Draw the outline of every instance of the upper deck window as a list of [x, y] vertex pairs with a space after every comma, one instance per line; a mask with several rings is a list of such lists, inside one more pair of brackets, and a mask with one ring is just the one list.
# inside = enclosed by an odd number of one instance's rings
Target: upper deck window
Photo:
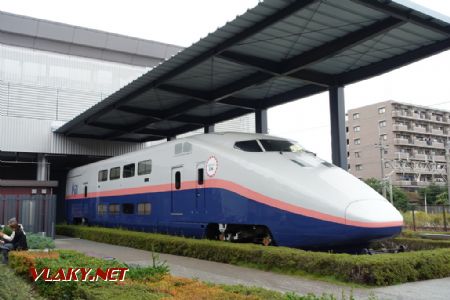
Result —
[[108, 179], [108, 170], [102, 170], [98, 172], [98, 181], [100, 182], [107, 181]]
[[261, 139], [260, 142], [264, 148], [266, 152], [302, 152], [303, 148], [297, 144], [295, 144], [289, 141], [285, 140], [279, 140]]
[[236, 148], [243, 151], [248, 152], [263, 152], [263, 151], [260, 146], [256, 140], [249, 140], [247, 141], [240, 141], [235, 143], [234, 146]]
[[120, 167], [115, 167], [110, 169], [110, 180], [112, 180], [119, 179], [120, 177]]
[[129, 164], [124, 166], [123, 169], [123, 178], [127, 178], [135, 176], [135, 164], [133, 163], [134, 164]]
[[138, 175], [143, 175], [150, 174], [152, 170], [152, 160], [146, 160], [138, 163]]

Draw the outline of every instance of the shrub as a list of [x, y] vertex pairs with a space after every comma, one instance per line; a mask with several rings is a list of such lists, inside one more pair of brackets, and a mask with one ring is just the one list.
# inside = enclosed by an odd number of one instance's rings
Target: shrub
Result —
[[9, 236], [12, 234], [12, 229], [8, 226], [5, 225], [1, 231]]
[[28, 248], [31, 249], [51, 249], [55, 248], [55, 244], [53, 240], [53, 239], [36, 234], [27, 234], [27, 240]]
[[63, 225], [57, 227], [58, 234], [73, 236], [95, 241], [178, 255], [232, 264], [244, 264], [267, 270], [275, 270], [289, 274], [301, 274], [308, 273], [323, 276], [333, 276], [339, 280], [371, 285], [387, 285], [412, 281], [450, 276], [450, 249], [439, 249], [428, 251], [368, 256], [370, 255], [357, 256], [304, 251], [296, 249], [281, 247], [267, 247], [251, 244], [237, 244], [217, 241], [199, 240], [156, 234], [128, 231], [117, 229]]

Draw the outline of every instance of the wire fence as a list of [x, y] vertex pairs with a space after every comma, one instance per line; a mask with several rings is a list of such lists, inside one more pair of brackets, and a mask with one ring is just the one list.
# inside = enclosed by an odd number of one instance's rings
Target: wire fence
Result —
[[32, 233], [43, 233], [47, 236], [54, 238], [55, 232], [56, 200], [56, 195], [0, 195], [0, 224], [6, 224], [9, 219], [15, 217], [19, 223], [23, 225], [25, 231]]
[[412, 208], [412, 210], [408, 211], [403, 214], [404, 220], [404, 224], [406, 228], [411, 229], [415, 231], [419, 230], [440, 231], [450, 231], [450, 205], [429, 205], [425, 206], [417, 205]]

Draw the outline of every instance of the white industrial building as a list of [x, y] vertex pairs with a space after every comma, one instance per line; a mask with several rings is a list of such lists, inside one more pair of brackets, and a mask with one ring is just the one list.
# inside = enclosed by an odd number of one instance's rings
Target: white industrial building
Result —
[[[27, 180], [26, 186], [55, 186], [59, 183], [58, 195], [60, 203], [64, 195], [65, 174], [70, 168], [107, 157], [121, 154], [145, 147], [148, 143], [139, 143], [69, 137], [54, 133], [54, 130], [146, 72], [159, 63], [179, 52], [182, 48], [177, 46], [39, 19], [2, 12], [0, 12], [0, 184], [0, 196], [10, 184], [24, 186], [17, 181]], [[217, 125], [216, 130], [254, 131], [254, 115], [249, 115]], [[32, 189], [33, 193], [39, 193], [40, 189]], [[63, 214], [62, 208], [57, 210]]]

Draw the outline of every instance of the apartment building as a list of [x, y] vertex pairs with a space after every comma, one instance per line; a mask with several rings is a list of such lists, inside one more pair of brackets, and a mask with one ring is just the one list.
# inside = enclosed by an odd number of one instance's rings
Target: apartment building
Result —
[[431, 108], [393, 101], [386, 101], [354, 109], [348, 111], [347, 132], [348, 167], [349, 172], [361, 179], [373, 178], [391, 180], [394, 185], [412, 190], [434, 183], [440, 185], [446, 185], [446, 165], [445, 148], [450, 135], [450, 112]]

